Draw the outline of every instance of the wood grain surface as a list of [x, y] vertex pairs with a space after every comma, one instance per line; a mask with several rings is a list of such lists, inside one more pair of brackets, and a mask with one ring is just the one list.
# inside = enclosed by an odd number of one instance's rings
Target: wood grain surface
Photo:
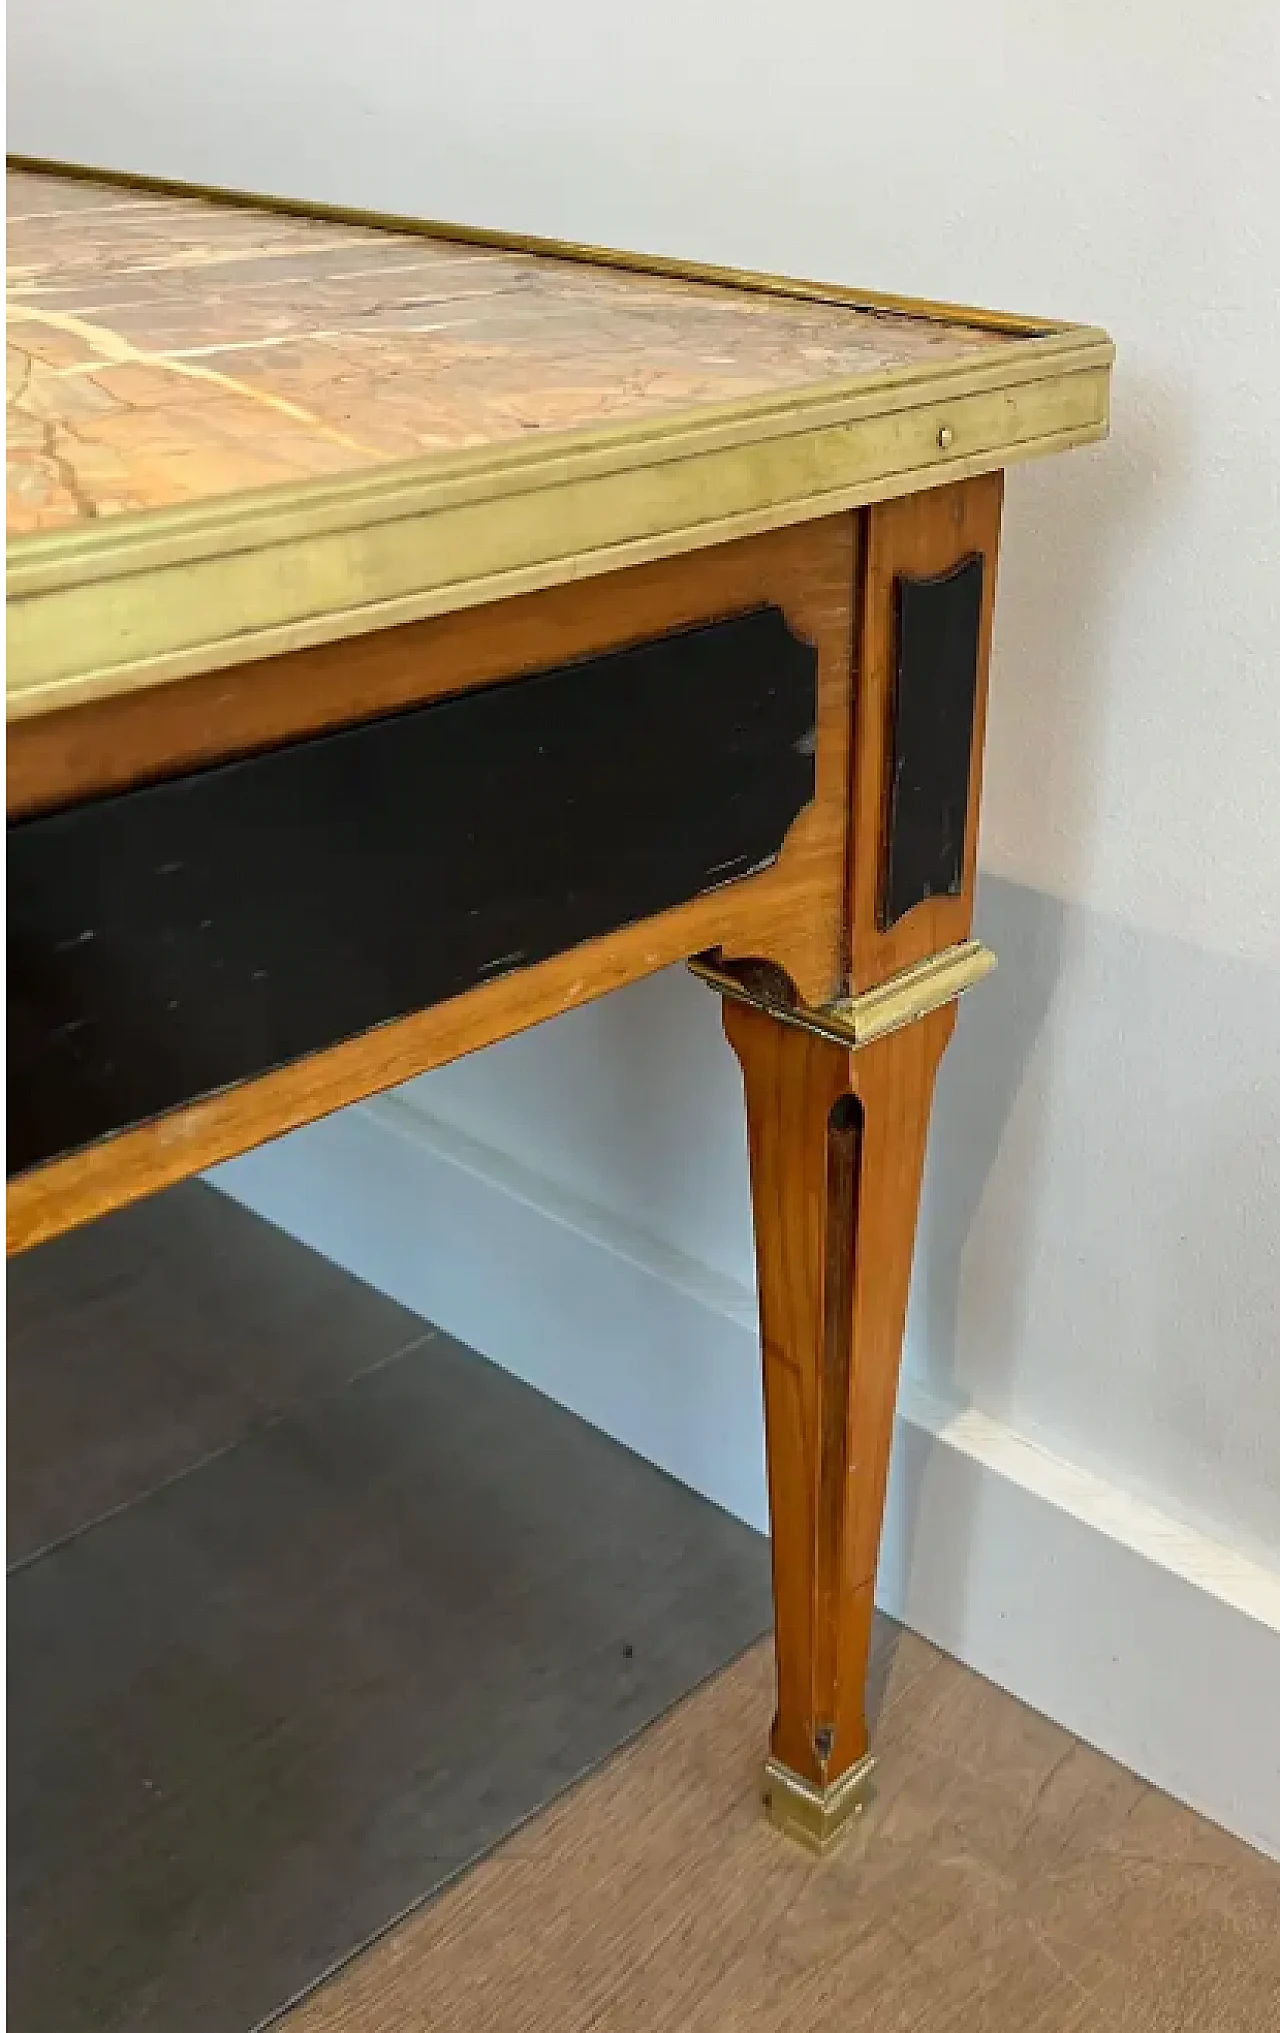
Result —
[[17, 811], [29, 811], [330, 726], [707, 617], [774, 601], [794, 631], [818, 649], [817, 795], [789, 832], [775, 867], [696, 901], [314, 1056], [289, 1068], [30, 1173], [8, 1187], [8, 1250], [21, 1250], [351, 1102], [522, 1029], [707, 947], [721, 945], [729, 956], [766, 959], [785, 969], [807, 1000], [822, 1001], [838, 991], [841, 979], [846, 877], [853, 593], [858, 529], [854, 516], [842, 516], [517, 601], [260, 664], [172, 688], [23, 723], [11, 731], [9, 792]]
[[770, 1742], [774, 1758], [817, 1787], [831, 1785], [866, 1754], [869, 1745], [864, 1703], [875, 1579], [921, 1179], [936, 1069], [956, 1021], [952, 1003], [854, 1053], [727, 998], [722, 1006], [726, 1033], [743, 1069], [759, 1289], [774, 1584], [778, 1703]]
[[8, 531], [14, 535], [527, 437], [633, 420], [931, 362], [955, 362], [1002, 343], [992, 330], [599, 267], [529, 254], [16, 170], [8, 173]]
[[819, 1861], [777, 1835], [759, 1808], [759, 1743], [773, 1693], [770, 1647], [759, 1647], [288, 2016], [284, 2033], [706, 2033], [1274, 2033], [1280, 2022], [1280, 1869], [910, 1634], [879, 1624], [873, 1661], [880, 1755], [878, 1798], [836, 1851]]
[[172, 775], [583, 657], [760, 605], [777, 604], [795, 632], [819, 649], [823, 758], [830, 754], [831, 768], [818, 796], [847, 796], [847, 744], [833, 748], [838, 721], [848, 704], [859, 518], [846, 513], [597, 577], [267, 659], [255, 659], [169, 686], [124, 693], [9, 723], [6, 740], [6, 806], [10, 820]]
[[[854, 751], [854, 830], [851, 863], [851, 935], [852, 977], [855, 990], [871, 988], [941, 948], [964, 941], [972, 924], [990, 652], [995, 606], [1003, 474], [998, 472], [877, 505], [867, 512]], [[884, 931], [881, 922], [893, 750], [893, 698], [896, 655], [895, 580], [900, 573], [927, 578], [947, 571], [971, 554], [983, 558], [984, 576], [961, 894], [930, 897]]]

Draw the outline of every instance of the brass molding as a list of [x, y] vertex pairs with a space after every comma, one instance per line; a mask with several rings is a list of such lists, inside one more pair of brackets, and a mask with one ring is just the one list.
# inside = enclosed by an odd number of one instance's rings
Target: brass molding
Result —
[[721, 995], [761, 1010], [777, 1020], [856, 1051], [949, 1003], [990, 973], [996, 966], [996, 955], [979, 941], [971, 940], [943, 950], [906, 969], [879, 986], [816, 1008], [771, 996], [728, 969], [697, 957], [686, 963], [693, 974]]
[[813, 1785], [773, 1758], [766, 1760], [764, 1801], [768, 1817], [775, 1827], [818, 1854], [826, 1854], [873, 1797], [872, 1777], [876, 1761], [868, 1754], [830, 1785], [823, 1787]]
[[604, 573], [952, 482], [1106, 437], [1113, 344], [1103, 331], [575, 245], [17, 158], [15, 166], [376, 227], [905, 316], [965, 323], [991, 335], [968, 359], [815, 381], [811, 386], [606, 426], [401, 461], [324, 480], [259, 489], [17, 537], [7, 545], [8, 719], [23, 718]]
[[1096, 344], [1035, 339], [975, 357], [948, 372], [912, 370], [818, 385], [787, 400], [770, 397], [404, 463], [293, 487], [270, 488], [18, 537], [7, 544], [8, 718], [27, 717], [680, 554], [948, 483], [1106, 437], [1110, 362]]

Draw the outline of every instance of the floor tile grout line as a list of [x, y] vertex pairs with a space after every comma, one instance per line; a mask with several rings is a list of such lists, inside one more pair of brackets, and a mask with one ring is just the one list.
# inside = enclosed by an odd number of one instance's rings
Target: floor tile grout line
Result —
[[219, 1447], [213, 1448], [149, 1487], [126, 1498], [18, 1558], [6, 1567], [6, 1580], [14, 1579], [103, 1526], [138, 1508], [232, 1454], [247, 1441], [275, 1431], [297, 1417], [305, 1408], [332, 1402], [348, 1390], [443, 1336], [440, 1329], [426, 1324], [422, 1333], [350, 1374], [338, 1384], [264, 1414]]

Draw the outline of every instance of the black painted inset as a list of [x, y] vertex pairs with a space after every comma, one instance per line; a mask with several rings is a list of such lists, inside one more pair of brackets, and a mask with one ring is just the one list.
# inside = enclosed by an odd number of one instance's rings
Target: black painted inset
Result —
[[983, 586], [983, 558], [976, 553], [943, 574], [922, 579], [900, 574], [895, 581], [896, 656], [891, 738], [891, 771], [880, 925], [886, 931], [917, 904], [933, 896], [958, 896], [963, 882], [971, 750], [976, 699]]
[[816, 652], [790, 634], [778, 609], [767, 608], [474, 691], [255, 756], [15, 824], [9, 829], [9, 1175], [711, 891], [769, 865], [815, 786]]

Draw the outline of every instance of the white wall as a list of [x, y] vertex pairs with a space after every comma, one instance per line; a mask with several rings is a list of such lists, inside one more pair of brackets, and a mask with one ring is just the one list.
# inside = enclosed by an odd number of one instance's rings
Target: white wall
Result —
[[[1011, 475], [993, 684], [979, 918], [1003, 965], [965, 1012], [941, 1082], [909, 1336], [908, 1393], [990, 1423], [995, 1452], [1030, 1441], [1095, 1490], [1169, 1525], [1190, 1587], [1260, 1605], [1280, 1562], [1280, 38], [1275, 0], [1154, 0], [1030, 9], [999, 0], [858, 9], [829, 0], [651, 0], [647, 9], [569, 0], [456, 8], [234, 0], [200, 11], [149, 0], [14, 0], [9, 12], [11, 148], [1080, 317], [1108, 325], [1119, 345], [1111, 444]], [[418, 1084], [395, 1123], [418, 1125], [423, 1218], [441, 1165], [483, 1180], [598, 1251], [597, 1268], [639, 1260], [740, 1324], [752, 1272], [740, 1095], [709, 998], [673, 975]], [[528, 1322], [542, 1321], [539, 1262], [498, 1258], [515, 1228], [451, 1236], [448, 1270], [402, 1226], [371, 1224], [379, 1160], [351, 1127], [330, 1125], [231, 1169], [223, 1183], [526, 1368]], [[1087, 1697], [1019, 1596], [1029, 1636], [1017, 1657], [943, 1609], [920, 1617], [974, 1661], [1257, 1839], [1280, 1849], [1280, 1775], [1263, 1747], [1263, 1669], [1251, 1652], [1257, 1700], [1226, 1713], [1170, 1711], [1160, 1743], [1143, 1734], [1141, 1660], [1127, 1694], [1107, 1646], [1091, 1646]], [[683, 1364], [626, 1372], [636, 1294], [619, 1270], [613, 1309], [566, 1324], [542, 1374], [552, 1387], [748, 1513], [759, 1503], [756, 1385], [746, 1360], [715, 1370], [723, 1422], [694, 1406], [697, 1335]], [[977, 1517], [936, 1527], [970, 1549], [949, 1587], [1007, 1627], [1018, 1587]], [[912, 1562], [927, 1595], [930, 1505], [901, 1476], [890, 1556], [895, 1606], [910, 1608]], [[1192, 1769], [1209, 1736], [1233, 1733], [1257, 1775], [1197, 1782]], [[1201, 1626], [1189, 1610], [1168, 1660]]]

